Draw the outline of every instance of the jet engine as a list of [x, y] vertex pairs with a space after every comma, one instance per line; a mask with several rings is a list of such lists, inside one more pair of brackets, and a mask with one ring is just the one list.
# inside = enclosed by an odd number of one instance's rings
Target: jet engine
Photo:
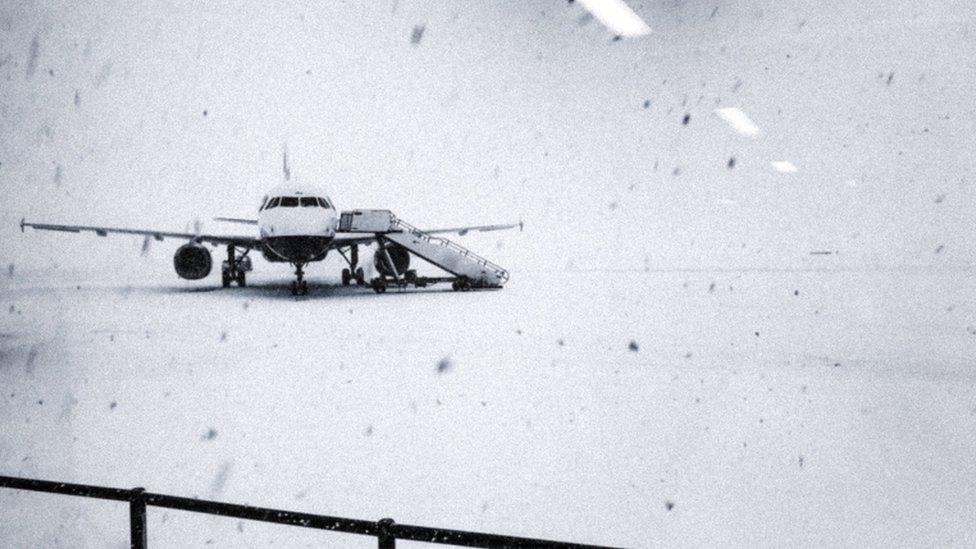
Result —
[[211, 271], [213, 263], [211, 253], [204, 246], [194, 243], [189, 243], [179, 247], [174, 256], [174, 266], [177, 273], [181, 278], [189, 280], [198, 280], [206, 277]]
[[[403, 277], [409, 268], [410, 262], [410, 254], [408, 250], [401, 246], [393, 244], [387, 244], [386, 249], [390, 256], [399, 275]], [[377, 250], [374, 254], [374, 266], [379, 273], [385, 276], [393, 276], [393, 272], [390, 270], [389, 265], [382, 250]]]

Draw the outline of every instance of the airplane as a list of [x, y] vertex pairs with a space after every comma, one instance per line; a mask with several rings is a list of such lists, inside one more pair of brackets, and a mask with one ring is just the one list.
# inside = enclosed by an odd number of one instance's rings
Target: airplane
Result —
[[[78, 233], [91, 232], [104, 237], [110, 233], [140, 235], [160, 241], [168, 238], [188, 240], [174, 254], [174, 268], [179, 277], [189, 280], [200, 280], [209, 275], [214, 264], [210, 252], [204, 245], [226, 246], [227, 258], [222, 263], [222, 285], [226, 288], [235, 283], [240, 287], [246, 286], [246, 273], [253, 269], [249, 253], [258, 249], [268, 262], [289, 263], [295, 267], [296, 278], [291, 285], [292, 295], [305, 295], [309, 291], [303, 268], [308, 264], [324, 260], [330, 251], [336, 250], [349, 266], [341, 271], [342, 286], [348, 286], [353, 280], [359, 285], [366, 285], [364, 270], [359, 265], [358, 246], [377, 244], [373, 265], [379, 275], [369, 282], [375, 292], [383, 293], [390, 284], [423, 286], [449, 280], [456, 291], [499, 286], [508, 280], [507, 271], [453, 242], [434, 234], [455, 233], [463, 235], [470, 231], [496, 231], [522, 227], [522, 223], [456, 227], [421, 231], [394, 216], [389, 210], [356, 210], [339, 213], [323, 187], [304, 184], [285, 183], [270, 189], [261, 202], [256, 219], [218, 218], [214, 220], [258, 226], [257, 237], [170, 232], [154, 230], [40, 223], [21, 221], [20, 228]], [[430, 262], [454, 275], [446, 278], [420, 278], [409, 269], [411, 253]]]

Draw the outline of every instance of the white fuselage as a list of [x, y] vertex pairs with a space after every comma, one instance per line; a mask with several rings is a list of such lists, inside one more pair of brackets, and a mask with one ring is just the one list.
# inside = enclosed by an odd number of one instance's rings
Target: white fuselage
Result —
[[315, 186], [289, 184], [278, 186], [271, 190], [262, 202], [258, 215], [258, 230], [264, 246], [262, 251], [267, 259], [274, 261], [285, 261], [293, 263], [302, 263], [323, 260], [336, 233], [338, 214], [324, 190]]

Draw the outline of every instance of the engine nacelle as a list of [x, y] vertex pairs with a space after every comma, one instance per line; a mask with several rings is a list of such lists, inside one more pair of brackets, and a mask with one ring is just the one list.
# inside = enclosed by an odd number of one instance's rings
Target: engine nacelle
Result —
[[194, 243], [190, 243], [182, 246], [177, 250], [174, 256], [174, 267], [177, 273], [181, 278], [189, 280], [198, 280], [206, 277], [211, 271], [213, 264], [211, 254], [208, 249], [201, 245]]
[[[401, 277], [405, 275], [410, 266], [410, 252], [405, 248], [395, 244], [387, 244], [386, 249], [392, 259], [397, 272]], [[389, 265], [382, 250], [377, 250], [374, 254], [374, 266], [379, 273], [385, 276], [393, 276], [394, 273], [389, 269]]]

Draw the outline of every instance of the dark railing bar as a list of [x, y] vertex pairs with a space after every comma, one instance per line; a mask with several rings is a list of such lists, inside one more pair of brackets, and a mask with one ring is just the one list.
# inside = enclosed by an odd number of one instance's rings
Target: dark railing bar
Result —
[[145, 493], [143, 488], [139, 487], [132, 490], [132, 498], [130, 502], [130, 549], [147, 549], [146, 503]]
[[0, 476], [0, 487], [4, 487], [34, 491], [118, 501], [132, 501], [132, 490], [58, 482], [4, 476]]
[[235, 504], [152, 493], [145, 493], [146, 503], [151, 506], [244, 519], [336, 531], [353, 534], [376, 536], [378, 532], [376, 521], [344, 518]]
[[390, 528], [391, 533], [398, 539], [439, 544], [473, 547], [538, 548], [577, 549], [613, 549], [606, 546], [592, 545], [544, 540], [502, 535], [424, 527], [402, 524], [393, 524]]
[[0, 487], [118, 501], [130, 502], [130, 522], [131, 548], [144, 549], [146, 545], [146, 507], [151, 506], [251, 520], [377, 537], [381, 549], [394, 548], [396, 539], [457, 546], [478, 547], [585, 549], [609, 549], [604, 546], [590, 545], [501, 535], [398, 524], [391, 519], [372, 521], [318, 515], [145, 492], [142, 488], [122, 489], [12, 477], [0, 475]]
[[[244, 519], [335, 531], [357, 535], [381, 536], [381, 530], [375, 521], [327, 516], [189, 498], [152, 493], [145, 493], [146, 505]], [[385, 523], [387, 533], [398, 539], [423, 542], [474, 547], [511, 547], [516, 548], [542, 547], [590, 549], [605, 549], [600, 546], [586, 545], [481, 533], [399, 524], [390, 521]]]

